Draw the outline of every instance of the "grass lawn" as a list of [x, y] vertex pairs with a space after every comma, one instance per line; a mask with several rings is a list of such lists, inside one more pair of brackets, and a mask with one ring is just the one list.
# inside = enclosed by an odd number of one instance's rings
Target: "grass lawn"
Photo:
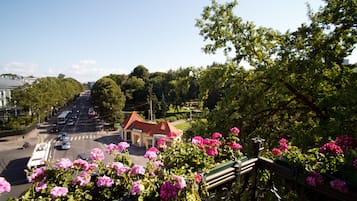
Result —
[[176, 128], [182, 130], [184, 132], [188, 129], [190, 128], [190, 122], [186, 122], [184, 123], [175, 125]]

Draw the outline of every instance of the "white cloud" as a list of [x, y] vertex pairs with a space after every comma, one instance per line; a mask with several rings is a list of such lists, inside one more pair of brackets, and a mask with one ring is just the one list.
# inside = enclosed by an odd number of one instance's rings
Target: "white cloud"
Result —
[[96, 63], [96, 61], [94, 60], [81, 60], [80, 63], [82, 65], [95, 65]]
[[72, 64], [65, 72], [63, 72], [66, 76], [67, 77], [71, 77], [81, 82], [95, 81], [99, 79], [104, 76], [108, 75], [116, 71], [114, 69], [99, 67], [96, 66], [97, 62], [94, 60], [88, 59], [90, 60], [83, 60], [79, 61], [79, 63]]
[[38, 64], [31, 63], [15, 62], [17, 61], [13, 62], [7, 63], [3, 65], [3, 73], [11, 73], [25, 76], [34, 75], [35, 72], [37, 72]]

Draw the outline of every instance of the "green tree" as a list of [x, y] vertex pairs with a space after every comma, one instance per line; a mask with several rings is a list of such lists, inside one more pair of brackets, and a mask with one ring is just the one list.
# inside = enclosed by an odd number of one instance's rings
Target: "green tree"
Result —
[[[237, 5], [237, 1], [231, 2], [222, 5], [213, 0], [210, 6], [204, 8], [201, 19], [197, 20], [197, 25], [200, 29], [200, 33], [207, 42], [203, 50], [208, 53], [214, 53], [221, 48], [228, 55], [232, 55], [235, 63], [227, 65], [227, 67], [217, 67], [204, 72], [201, 81], [201, 94], [203, 98], [207, 98], [210, 91], [209, 86], [214, 86], [214, 90], [221, 94], [220, 99], [215, 103], [215, 107], [209, 114], [211, 130], [239, 126], [246, 134], [246, 140], [257, 135], [273, 140], [282, 136], [291, 138], [296, 143], [307, 146], [337, 135], [350, 134], [355, 135], [357, 130], [353, 125], [357, 123], [356, 89], [356, 75], [353, 71], [354, 65], [343, 65], [343, 59], [350, 54], [355, 46], [357, 38], [356, 21], [353, 16], [357, 15], [355, 0], [347, 0], [342, 2], [335, 0], [327, 0], [325, 7], [315, 13], [309, 10], [310, 23], [301, 25], [295, 32], [280, 33], [269, 28], [257, 27], [252, 22], [244, 22], [243, 19], [234, 15], [233, 8]], [[243, 59], [249, 62], [255, 69], [248, 72], [235, 66]]]
[[122, 120], [122, 111], [124, 107], [125, 103], [125, 97], [120, 88], [112, 79], [103, 77], [105, 78], [103, 78], [99, 79], [94, 85], [92, 89], [91, 94], [93, 98], [94, 104], [99, 107], [98, 108], [100, 114], [102, 118], [106, 121], [110, 123], [113, 123], [118, 122]]

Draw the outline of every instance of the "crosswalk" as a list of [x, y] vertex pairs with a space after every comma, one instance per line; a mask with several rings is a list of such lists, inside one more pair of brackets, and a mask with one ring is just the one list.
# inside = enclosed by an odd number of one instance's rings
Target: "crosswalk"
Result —
[[[68, 137], [70, 142], [74, 141], [89, 140], [94, 140], [99, 138], [105, 136], [109, 137], [112, 136], [112, 138], [117, 138], [117, 137], [110, 135], [104, 135], [101, 133], [87, 133], [85, 134], [69, 134]], [[55, 143], [59, 141], [55, 138], [52, 138], [50, 141], [50, 143]]]

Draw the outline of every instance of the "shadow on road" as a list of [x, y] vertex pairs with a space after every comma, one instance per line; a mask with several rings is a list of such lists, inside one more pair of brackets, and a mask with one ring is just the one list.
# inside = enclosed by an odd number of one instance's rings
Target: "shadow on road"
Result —
[[28, 182], [25, 170], [28, 162], [30, 158], [28, 157], [23, 157], [25, 158], [21, 158], [10, 161], [7, 165], [5, 169], [1, 172], [0, 176], [4, 177], [11, 185], [18, 185], [28, 183]]

